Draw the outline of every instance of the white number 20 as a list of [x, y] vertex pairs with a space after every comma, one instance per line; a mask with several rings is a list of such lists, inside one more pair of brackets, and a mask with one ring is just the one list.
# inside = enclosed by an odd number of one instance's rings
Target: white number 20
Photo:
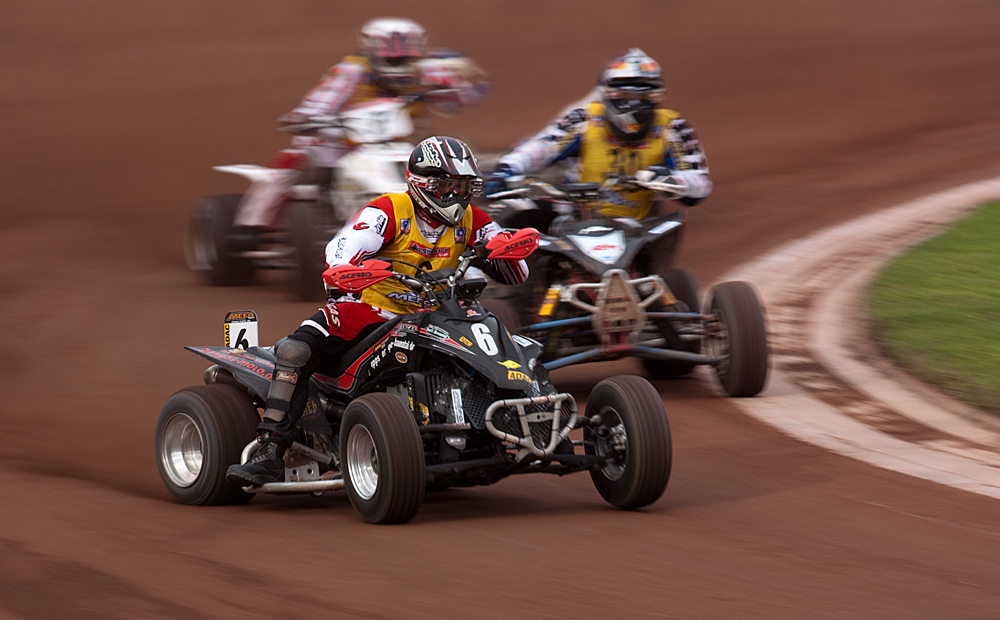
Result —
[[488, 355], [491, 356], [498, 354], [498, 349], [495, 341], [487, 325], [482, 323], [477, 323], [472, 326], [472, 331], [480, 348]]

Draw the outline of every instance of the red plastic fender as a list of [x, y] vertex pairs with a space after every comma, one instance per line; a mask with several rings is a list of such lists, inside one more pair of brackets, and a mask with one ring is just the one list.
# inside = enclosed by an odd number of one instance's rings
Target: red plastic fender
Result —
[[374, 259], [363, 262], [360, 266], [348, 265], [339, 265], [326, 270], [323, 274], [324, 281], [331, 287], [341, 291], [354, 292], [359, 292], [378, 282], [390, 278], [394, 275], [390, 262]]
[[540, 241], [540, 232], [533, 228], [522, 228], [512, 235], [508, 231], [496, 235], [486, 244], [486, 248], [491, 250], [488, 259], [499, 259], [514, 260], [526, 258], [534, 252]]

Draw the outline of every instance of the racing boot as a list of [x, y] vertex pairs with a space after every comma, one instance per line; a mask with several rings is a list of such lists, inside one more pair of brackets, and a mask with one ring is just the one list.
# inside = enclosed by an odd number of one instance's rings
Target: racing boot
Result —
[[290, 438], [295, 436], [295, 423], [302, 412], [298, 410], [297, 415], [289, 415], [292, 400], [301, 375], [301, 369], [311, 358], [311, 347], [304, 342], [287, 338], [280, 341], [275, 352], [276, 361], [266, 401], [264, 417], [258, 427], [260, 447], [246, 464], [230, 466], [226, 473], [227, 481], [242, 486], [258, 486], [266, 483], [279, 481], [284, 469], [283, 457], [290, 444]]
[[259, 447], [247, 463], [240, 465], [231, 465], [226, 472], [226, 480], [231, 483], [242, 487], [249, 486], [259, 486], [271, 482], [283, 481], [284, 461], [283, 456], [288, 447], [287, 443], [280, 435], [266, 430], [258, 438]]

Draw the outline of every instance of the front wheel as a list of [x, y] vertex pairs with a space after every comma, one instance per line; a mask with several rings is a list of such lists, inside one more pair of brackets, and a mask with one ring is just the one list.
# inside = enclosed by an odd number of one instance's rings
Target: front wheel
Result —
[[757, 395], [764, 387], [768, 370], [768, 345], [763, 310], [751, 286], [744, 281], [723, 282], [713, 288], [708, 312], [714, 317], [707, 322], [708, 334], [704, 341], [707, 355], [723, 358], [715, 367], [716, 376], [724, 390], [732, 397], [748, 397]]
[[240, 286], [249, 284], [254, 274], [254, 266], [245, 258], [235, 255], [232, 236], [234, 219], [242, 194], [224, 194], [204, 197], [196, 204], [185, 240], [185, 256], [189, 268], [194, 271], [202, 272], [210, 284], [218, 286]]
[[424, 497], [426, 480], [423, 447], [417, 427], [411, 414], [397, 398], [387, 393], [371, 393], [353, 400], [346, 409], [341, 426], [340, 437], [341, 466], [346, 490], [352, 505], [365, 521], [379, 524], [404, 523], [412, 519], [420, 509]]
[[174, 394], [165, 404], [156, 423], [155, 438], [156, 461], [161, 478], [169, 491], [182, 503], [200, 505], [234, 504], [248, 502], [253, 496], [225, 480], [227, 467], [240, 462], [242, 449], [255, 437], [255, 430], [260, 418], [249, 397], [234, 387], [226, 385], [204, 385], [183, 389]]
[[605, 457], [606, 463], [602, 469], [590, 472], [594, 485], [605, 500], [617, 508], [630, 509], [645, 506], [659, 499], [668, 484], [672, 460], [672, 447], [668, 418], [661, 398], [655, 388], [646, 380], [638, 376], [624, 375], [606, 379], [597, 384], [587, 400], [586, 416], [593, 424], [585, 428], [584, 437], [585, 450], [587, 454]]

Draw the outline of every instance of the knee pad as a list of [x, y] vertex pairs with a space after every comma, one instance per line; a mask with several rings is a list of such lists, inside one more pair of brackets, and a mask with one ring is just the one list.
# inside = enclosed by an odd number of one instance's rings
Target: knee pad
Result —
[[275, 352], [276, 358], [276, 365], [284, 366], [293, 369], [298, 369], [305, 365], [308, 361], [311, 355], [311, 348], [307, 343], [289, 338], [281, 340]]

